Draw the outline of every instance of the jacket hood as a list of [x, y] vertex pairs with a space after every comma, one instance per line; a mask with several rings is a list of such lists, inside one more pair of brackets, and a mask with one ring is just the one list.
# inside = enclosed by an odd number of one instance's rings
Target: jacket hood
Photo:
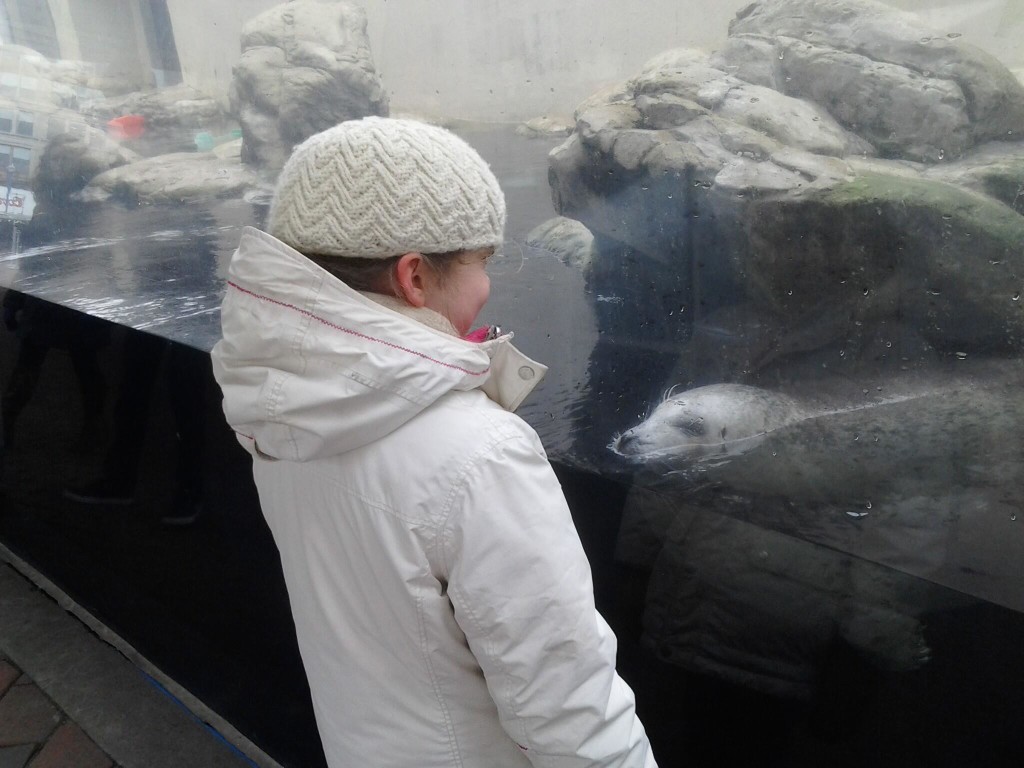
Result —
[[514, 411], [540, 380], [547, 369], [523, 355], [511, 345], [511, 334], [478, 344], [439, 331], [363, 296], [290, 247], [262, 231], [246, 227], [228, 268], [226, 296], [222, 305], [222, 337], [212, 351], [214, 374], [223, 391], [225, 416], [247, 450], [265, 457], [302, 461], [336, 455], [372, 443], [401, 426], [449, 392], [480, 389], [501, 406]]

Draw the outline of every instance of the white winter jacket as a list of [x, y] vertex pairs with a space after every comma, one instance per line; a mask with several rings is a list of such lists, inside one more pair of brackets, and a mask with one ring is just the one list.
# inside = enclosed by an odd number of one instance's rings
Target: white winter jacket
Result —
[[261, 505], [279, 549], [326, 760], [334, 768], [389, 766], [495, 768], [506, 766], [655, 766], [649, 743], [635, 712], [633, 694], [615, 672], [616, 640], [594, 607], [590, 570], [558, 483], [534, 431], [512, 413], [545, 370], [520, 354], [506, 337], [478, 344], [442, 333], [366, 298], [268, 234], [248, 228], [231, 263], [222, 315], [223, 337], [213, 350], [214, 372], [223, 390], [226, 418], [252, 456]]

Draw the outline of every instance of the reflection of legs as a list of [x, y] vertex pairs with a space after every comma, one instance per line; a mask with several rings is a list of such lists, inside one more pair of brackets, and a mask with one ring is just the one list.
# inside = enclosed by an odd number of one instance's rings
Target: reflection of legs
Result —
[[2, 399], [3, 421], [3, 443], [9, 449], [13, 444], [14, 429], [17, 418], [28, 403], [37, 385], [41, 370], [49, 349], [48, 347], [25, 341], [21, 342], [14, 368]]
[[168, 342], [141, 332], [130, 331], [125, 335], [119, 382], [119, 393], [113, 412], [113, 437], [104, 459], [100, 479], [80, 488], [66, 490], [65, 495], [74, 500], [86, 503], [128, 503], [132, 502], [140, 464], [152, 392], [161, 357]]
[[165, 340], [140, 332], [131, 331], [126, 334], [124, 342], [123, 367], [121, 371], [120, 389], [114, 410], [113, 439], [104, 463], [103, 476], [108, 479], [115, 480], [128, 491], [132, 491], [136, 484], [148, 419], [152, 392], [162, 355], [167, 344]]
[[73, 346], [70, 350], [70, 359], [79, 384], [82, 402], [83, 416], [79, 441], [83, 447], [95, 441], [100, 433], [100, 422], [106, 394], [105, 382], [97, 359], [96, 350], [89, 347]]
[[201, 509], [206, 387], [212, 375], [209, 356], [196, 350], [172, 343], [167, 360], [166, 377], [177, 439], [175, 488], [172, 512], [162, 517], [162, 522], [171, 525], [185, 525], [195, 521]]

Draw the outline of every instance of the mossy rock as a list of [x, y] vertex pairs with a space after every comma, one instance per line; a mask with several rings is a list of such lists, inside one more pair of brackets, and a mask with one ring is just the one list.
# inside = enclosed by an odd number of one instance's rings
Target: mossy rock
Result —
[[1020, 299], [1024, 284], [1024, 217], [997, 199], [947, 183], [871, 173], [816, 194], [753, 202], [746, 219], [751, 248], [742, 276], [755, 301], [795, 325], [829, 312], [850, 326], [869, 320], [894, 317], [908, 322], [937, 348], [952, 351], [1015, 351], [1024, 348], [1024, 308]]

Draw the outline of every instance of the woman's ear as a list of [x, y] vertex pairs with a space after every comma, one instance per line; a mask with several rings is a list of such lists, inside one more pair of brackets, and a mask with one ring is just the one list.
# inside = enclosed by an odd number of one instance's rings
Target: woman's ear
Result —
[[431, 288], [431, 282], [432, 274], [429, 266], [420, 253], [410, 252], [401, 256], [394, 267], [394, 275], [398, 291], [398, 297], [403, 299], [413, 307], [422, 307], [426, 304], [428, 292]]

